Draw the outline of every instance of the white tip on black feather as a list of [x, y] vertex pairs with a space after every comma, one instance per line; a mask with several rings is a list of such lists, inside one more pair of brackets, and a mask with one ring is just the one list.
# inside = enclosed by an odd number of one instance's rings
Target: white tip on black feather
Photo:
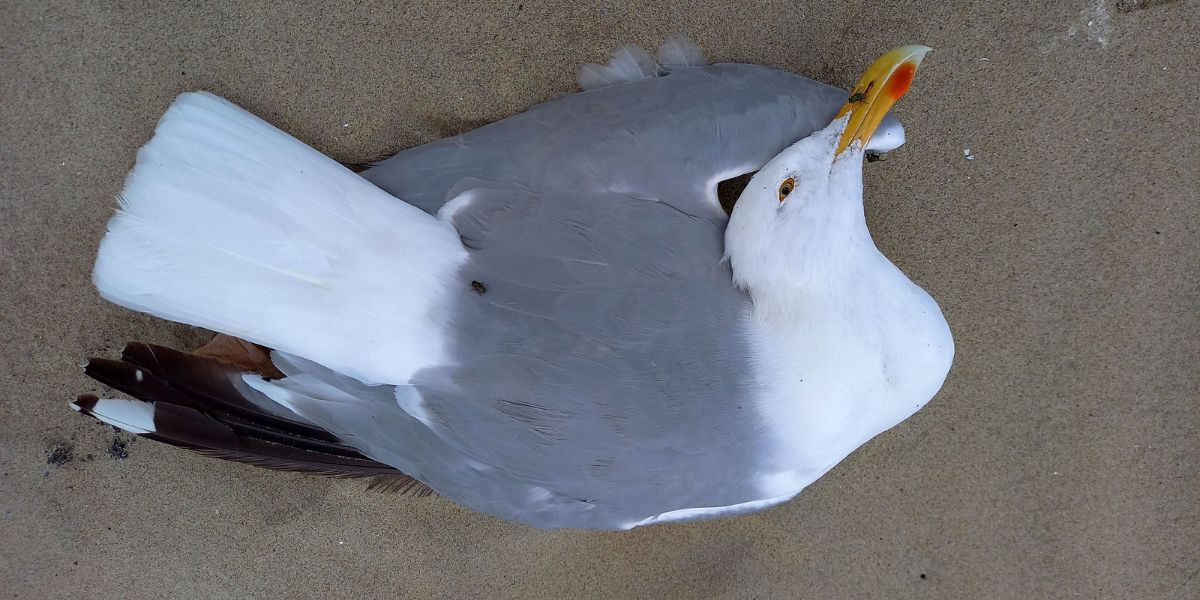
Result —
[[93, 395], [83, 395], [70, 405], [74, 410], [126, 431], [207, 455], [272, 469], [312, 473], [335, 477], [372, 478], [371, 489], [425, 495], [431, 490], [413, 478], [388, 465], [370, 459], [328, 432], [307, 422], [266, 410], [252, 396], [258, 392], [240, 385], [242, 370], [209, 357], [133, 342], [124, 349], [121, 360], [91, 359], [85, 367], [85, 375], [141, 400], [101, 399]]
[[93, 417], [105, 423], [134, 434], [150, 434], [156, 431], [154, 421], [154, 403], [137, 400], [115, 399], [101, 399], [94, 396], [82, 396], [70, 404], [74, 410]]

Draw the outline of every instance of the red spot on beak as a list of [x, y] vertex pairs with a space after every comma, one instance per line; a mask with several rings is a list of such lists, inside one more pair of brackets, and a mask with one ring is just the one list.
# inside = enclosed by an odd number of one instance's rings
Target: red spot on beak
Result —
[[897, 100], [907, 92], [915, 76], [917, 68], [912, 62], [904, 62], [895, 69], [892, 75], [889, 79], [885, 91], [893, 100]]

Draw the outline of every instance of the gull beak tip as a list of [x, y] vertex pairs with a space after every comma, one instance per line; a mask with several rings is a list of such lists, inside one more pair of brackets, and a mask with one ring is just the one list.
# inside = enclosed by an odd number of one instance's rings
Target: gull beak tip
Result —
[[854, 88], [848, 100], [837, 114], [837, 119], [850, 114], [850, 119], [838, 142], [835, 153], [839, 154], [848, 147], [864, 147], [889, 110], [908, 90], [922, 61], [932, 49], [927, 46], [914, 44], [893, 49], [879, 58], [868, 67]]

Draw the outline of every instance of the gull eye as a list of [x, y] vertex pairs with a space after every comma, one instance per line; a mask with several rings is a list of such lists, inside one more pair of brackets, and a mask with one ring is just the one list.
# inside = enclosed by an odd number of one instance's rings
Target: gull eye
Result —
[[778, 195], [780, 203], [783, 203], [786, 199], [795, 189], [795, 180], [793, 177], [789, 177], [781, 183], [778, 189]]

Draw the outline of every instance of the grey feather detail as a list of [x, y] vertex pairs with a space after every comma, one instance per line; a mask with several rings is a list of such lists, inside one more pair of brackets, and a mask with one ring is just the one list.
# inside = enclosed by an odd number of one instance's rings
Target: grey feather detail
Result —
[[[462, 291], [448, 300], [447, 363], [418, 371], [405, 386], [370, 386], [305, 359], [276, 351], [271, 358], [286, 378], [253, 385], [367, 456], [418, 478], [438, 493], [475, 510], [540, 527], [623, 529], [664, 511], [701, 506], [728, 506], [758, 500], [756, 478], [764, 468], [755, 410], [755, 380], [745, 333], [749, 298], [732, 285], [730, 268], [721, 261], [725, 218], [692, 216], [654, 198], [583, 192], [548, 192], [475, 180], [458, 185], [463, 194], [446, 217], [473, 249], [451, 286]], [[472, 281], [486, 285], [486, 294], [472, 291]]]
[[473, 280], [487, 284], [486, 295], [463, 291], [446, 310], [454, 316], [449, 345], [451, 364], [418, 372], [411, 382], [438, 423], [437, 435], [467, 463], [487, 466], [483, 471], [461, 469], [449, 479], [429, 472], [431, 485], [441, 493], [481, 511], [543, 527], [563, 526], [620, 529], [641, 518], [676, 508], [733, 505], [753, 499], [761, 452], [754, 443], [753, 374], [743, 333], [749, 299], [732, 285], [728, 267], [722, 263], [724, 219], [690, 216], [657, 199], [581, 192], [547, 192], [496, 185], [468, 190], [449, 219], [473, 250], [457, 277], [466, 291]]
[[[427, 425], [406, 412], [397, 401], [399, 395], [412, 392], [410, 386], [369, 385], [298, 356], [276, 351], [272, 353], [272, 360], [287, 378], [271, 381], [252, 378], [247, 382], [273, 398], [283, 398], [287, 407], [334, 434], [338, 439], [372, 459], [399, 469], [399, 465], [405, 465], [403, 473], [429, 484], [422, 473], [453, 472], [461, 468], [461, 460], [454, 450], [447, 447]], [[425, 493], [423, 488], [410, 484], [402, 478], [377, 478], [371, 489]]]
[[[363, 173], [366, 179], [399, 198], [432, 214], [454, 195], [448, 192], [466, 177], [515, 184], [546, 191], [567, 190], [657, 198], [691, 215], [723, 216], [714, 190], [718, 181], [755, 170], [792, 143], [827, 125], [848, 95], [843, 90], [779, 70], [744, 64], [718, 64], [674, 70], [670, 75], [564, 96], [487, 126], [400, 153]], [[889, 114], [880, 130], [899, 123]]]
[[702, 66], [709, 64], [703, 52], [689, 37], [678, 34], [670, 37], [661, 45], [657, 53], [658, 61], [663, 67]]
[[592, 63], [586, 64], [581, 68], [577, 78], [580, 87], [585, 90], [589, 90], [640, 79], [655, 77], [659, 75], [660, 71], [659, 65], [649, 54], [639, 47], [628, 45], [620, 48], [615, 52], [607, 65], [600, 65]]

